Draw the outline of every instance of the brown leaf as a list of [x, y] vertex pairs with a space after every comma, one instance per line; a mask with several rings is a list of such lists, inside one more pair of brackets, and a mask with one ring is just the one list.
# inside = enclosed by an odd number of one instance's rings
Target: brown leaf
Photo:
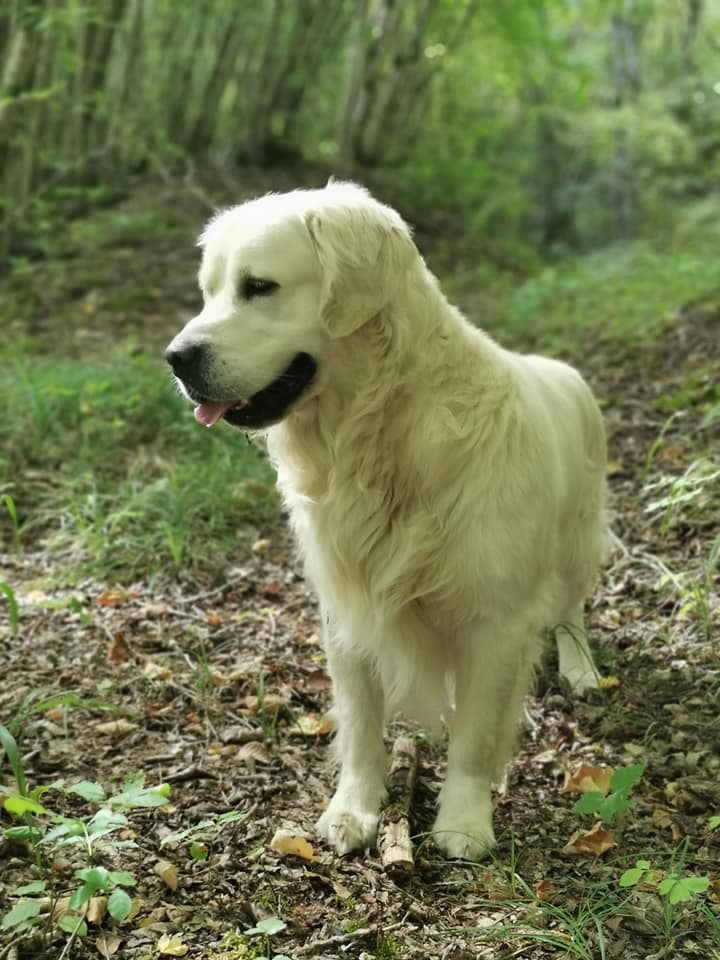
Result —
[[278, 581], [273, 581], [263, 586], [260, 591], [263, 596], [270, 599], [278, 598], [283, 593], [283, 587]]
[[611, 779], [615, 771], [611, 768], [600, 768], [581, 763], [575, 773], [568, 778], [561, 792], [566, 793], [587, 793], [597, 791], [606, 796], [609, 789]]
[[548, 901], [556, 891], [556, 887], [550, 880], [544, 879], [531, 886], [534, 892], [536, 897], [539, 901]]
[[261, 742], [255, 741], [249, 741], [241, 746], [237, 751], [236, 756], [239, 760], [249, 760], [263, 764], [272, 762], [272, 756], [265, 746]]
[[123, 718], [117, 720], [104, 722], [96, 725], [94, 730], [98, 733], [115, 738], [121, 738], [127, 735], [137, 729], [137, 724], [131, 722]]
[[165, 860], [161, 860], [156, 863], [153, 868], [153, 872], [160, 877], [168, 888], [174, 891], [177, 889], [178, 881], [178, 870], [176, 866], [170, 862]]
[[564, 853], [576, 855], [588, 855], [600, 856], [615, 845], [613, 837], [599, 821], [590, 831], [579, 830], [574, 833], [563, 849]]
[[290, 732], [298, 732], [304, 736], [322, 736], [331, 733], [335, 728], [335, 724], [332, 715], [328, 712], [321, 716], [308, 714], [295, 716], [295, 722]]
[[115, 606], [136, 598], [140, 595], [136, 592], [117, 589], [116, 590], [106, 591], [102, 592], [97, 598], [96, 602], [101, 606]]
[[167, 956], [180, 957], [184, 956], [188, 953], [189, 947], [183, 942], [181, 937], [177, 935], [173, 936], [166, 934], [162, 934], [157, 942], [157, 951], [162, 955]]
[[249, 695], [243, 698], [239, 702], [240, 706], [245, 708], [245, 711], [254, 714], [258, 713], [262, 707], [265, 714], [273, 714], [278, 711], [288, 707], [288, 700], [284, 697], [280, 695], [266, 692], [263, 697], [261, 702], [256, 695]]
[[103, 931], [98, 936], [95, 941], [96, 948], [103, 958], [108, 958], [114, 955], [118, 950], [121, 944], [121, 939], [116, 933], [107, 933]]
[[66, 709], [63, 707], [59, 707], [46, 710], [43, 714], [46, 718], [55, 722], [62, 722], [66, 716]]
[[164, 616], [169, 613], [169, 609], [165, 603], [152, 603], [150, 604], [146, 604], [142, 609], [142, 616], [147, 619], [156, 619]]
[[107, 913], [107, 897], [103, 896], [90, 897], [85, 915], [87, 921], [98, 925], [102, 923]]
[[129, 652], [129, 648], [121, 632], [117, 632], [113, 635], [111, 644], [108, 651], [108, 659], [112, 662], [122, 662], [127, 659]]
[[312, 671], [305, 679], [303, 684], [303, 688], [313, 691], [325, 690], [330, 686], [330, 678], [325, 670], [319, 668]]
[[144, 905], [144, 900], [138, 897], [131, 898], [131, 905], [129, 914], [123, 923], [127, 923], [135, 918], [143, 907]]
[[320, 859], [315, 853], [313, 848], [305, 838], [295, 835], [288, 831], [281, 828], [276, 831], [270, 843], [270, 848], [275, 851], [283, 855], [297, 856], [303, 859], [318, 862]]
[[221, 624], [221, 619], [219, 615], [215, 612], [208, 612], [206, 615], [206, 621], [208, 625], [213, 628], [217, 627]]
[[151, 680], [162, 680], [167, 679], [172, 675], [172, 671], [166, 667], [160, 665], [149, 659], [144, 659], [142, 667], [142, 672], [145, 677]]
[[679, 840], [685, 835], [682, 828], [674, 816], [672, 811], [664, 807], [658, 807], [653, 811], [652, 820], [653, 825], [662, 829], [670, 829], [674, 840]]

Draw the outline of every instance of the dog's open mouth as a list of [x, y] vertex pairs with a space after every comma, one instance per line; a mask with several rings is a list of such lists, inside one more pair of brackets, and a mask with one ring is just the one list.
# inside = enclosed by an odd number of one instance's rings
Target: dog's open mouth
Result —
[[248, 429], [264, 427], [282, 420], [293, 403], [298, 399], [314, 378], [317, 368], [315, 360], [308, 353], [298, 353], [284, 372], [269, 384], [248, 399], [236, 399], [230, 402], [202, 402], [196, 408], [194, 414], [197, 422], [209, 428], [222, 419], [235, 426]]

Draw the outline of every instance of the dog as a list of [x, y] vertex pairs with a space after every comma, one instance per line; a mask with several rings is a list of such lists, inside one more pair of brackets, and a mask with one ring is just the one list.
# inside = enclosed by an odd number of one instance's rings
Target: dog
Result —
[[165, 354], [182, 393], [195, 404], [196, 421], [209, 428], [221, 419], [244, 430], [263, 430], [306, 571], [320, 599], [328, 667], [333, 687], [340, 769], [336, 792], [318, 822], [318, 831], [341, 854], [373, 844], [385, 787], [384, 721], [398, 711], [433, 729], [444, 723], [449, 731], [447, 771], [433, 828], [434, 840], [449, 858], [479, 859], [494, 846], [490, 791], [512, 752], [522, 705], [547, 632], [555, 629], [560, 671], [577, 692], [598, 684], [583, 626], [583, 603], [593, 586], [606, 550], [604, 425], [595, 399], [580, 374], [560, 361], [506, 351], [447, 302], [399, 214], [353, 183], [331, 182], [325, 188], [268, 195], [217, 214], [200, 237], [203, 309], [171, 342]]

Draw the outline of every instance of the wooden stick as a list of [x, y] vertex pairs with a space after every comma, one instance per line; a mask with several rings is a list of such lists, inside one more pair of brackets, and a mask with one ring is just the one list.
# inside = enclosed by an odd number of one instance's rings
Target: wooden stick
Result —
[[417, 751], [415, 741], [405, 737], [398, 737], [393, 744], [391, 765], [388, 777], [388, 796], [380, 817], [378, 832], [378, 848], [384, 870], [396, 880], [407, 880], [413, 873], [415, 867], [409, 825], [409, 815], [417, 768]]

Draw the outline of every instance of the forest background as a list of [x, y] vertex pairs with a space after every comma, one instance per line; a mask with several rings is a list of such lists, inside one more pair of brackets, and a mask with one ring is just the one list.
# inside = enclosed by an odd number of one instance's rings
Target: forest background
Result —
[[[720, 663], [718, 659], [720, 534], [720, 1], [698, 0], [0, 0], [0, 734], [0, 958], [195, 956], [207, 960], [270, 956], [271, 932], [278, 956], [480, 958], [549, 956], [707, 959], [720, 945]], [[330, 175], [358, 180], [400, 211], [450, 299], [508, 347], [544, 350], [576, 364], [598, 395], [608, 427], [610, 488], [616, 549], [588, 609], [590, 635], [605, 683], [584, 700], [568, 695], [551, 669], [542, 676], [506, 796], [495, 798], [500, 847], [485, 865], [446, 864], [427, 839], [442, 775], [442, 749], [411, 728], [421, 757], [411, 815], [418, 867], [408, 886], [393, 883], [373, 856], [340, 859], [318, 844], [313, 825], [331, 789], [326, 713], [330, 700], [316, 609], [296, 567], [265, 458], [230, 428], [201, 431], [170, 385], [163, 346], [198, 309], [196, 238], [213, 209], [270, 191], [323, 185]], [[598, 818], [583, 851], [567, 851], [581, 818], [562, 787], [582, 763], [604, 780], [631, 767], [635, 797], [598, 849]], [[119, 789], [129, 823], [78, 850], [61, 830], [87, 836]], [[86, 920], [71, 898], [98, 864], [116, 871], [92, 874], [109, 901]], [[271, 846], [274, 830], [288, 822], [313, 843], [309, 863]]]

